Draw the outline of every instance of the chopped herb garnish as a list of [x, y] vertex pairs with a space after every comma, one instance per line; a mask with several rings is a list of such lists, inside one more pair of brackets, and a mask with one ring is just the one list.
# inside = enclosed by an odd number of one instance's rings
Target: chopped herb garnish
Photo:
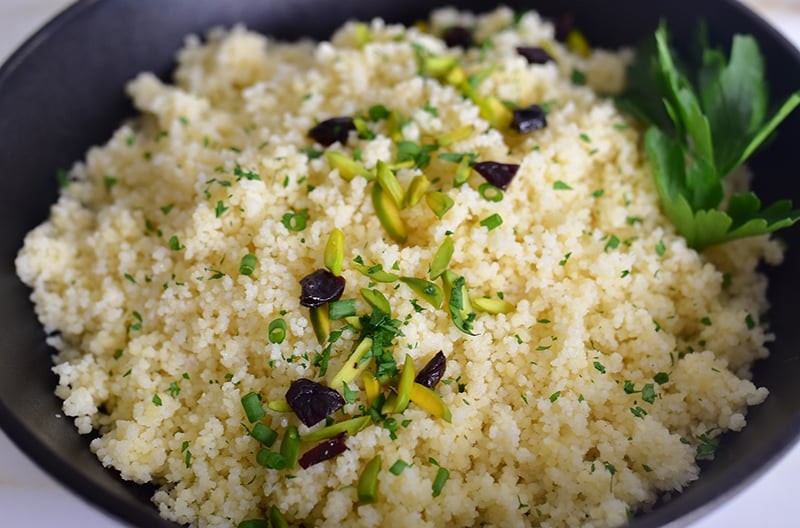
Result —
[[594, 368], [601, 373], [605, 374], [607, 372], [603, 364], [598, 361], [594, 361], [593, 364]]
[[262, 180], [259, 174], [255, 172], [251, 171], [247, 171], [243, 169], [237, 163], [233, 172], [236, 177], [236, 181], [240, 181], [241, 179], [254, 180]]
[[225, 206], [223, 202], [222, 201], [218, 201], [215, 208], [215, 216], [216, 218], [220, 218], [229, 208]]
[[118, 183], [118, 179], [114, 177], [110, 176], [105, 176], [104, 178], [104, 182], [105, 188], [107, 192], [110, 192], [113, 187]]
[[561, 391], [557, 391], [552, 394], [549, 397], [550, 402], [553, 403], [560, 397], [561, 393]]
[[557, 180], [553, 185], [553, 189], [556, 190], [572, 190], [571, 186], [565, 182], [561, 180]]
[[586, 74], [582, 71], [574, 67], [571, 73], [571, 81], [573, 85], [582, 86], [586, 84]]
[[162, 406], [162, 401], [158, 394], [154, 394], [153, 398], [152, 399], [152, 403], [156, 406]]
[[185, 246], [181, 244], [179, 239], [176, 235], [172, 235], [168, 241], [169, 248], [175, 251], [179, 251], [185, 249]]
[[620, 239], [615, 235], [612, 234], [608, 239], [603, 250], [607, 252], [610, 249], [616, 249], [618, 248], [620, 243]]

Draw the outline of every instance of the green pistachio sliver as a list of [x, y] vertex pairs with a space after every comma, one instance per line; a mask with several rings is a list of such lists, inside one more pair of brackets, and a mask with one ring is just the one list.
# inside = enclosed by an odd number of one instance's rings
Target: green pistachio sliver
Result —
[[389, 166], [384, 162], [379, 160], [377, 164], [377, 181], [386, 193], [387, 193], [391, 196], [397, 206], [402, 208], [404, 195], [403, 190], [396, 176]]
[[330, 322], [328, 303], [317, 307], [310, 308], [310, 317], [312, 326], [319, 344], [323, 345], [327, 342], [331, 327]]
[[285, 413], [288, 412], [292, 412], [292, 410], [288, 403], [284, 398], [279, 400], [273, 400], [269, 401], [267, 405], [270, 410], [277, 412]]
[[397, 400], [397, 396], [395, 393], [391, 393], [387, 398], [381, 408], [381, 414], [385, 416], [395, 413], [396, 404]]
[[344, 234], [340, 229], [334, 228], [331, 232], [324, 251], [324, 261], [325, 267], [329, 269], [333, 275], [340, 276], [342, 269], [344, 257]]
[[474, 101], [478, 106], [480, 110], [480, 115], [493, 127], [497, 129], [505, 129], [510, 125], [512, 118], [512, 114], [498, 98], [494, 96], [490, 96], [483, 98], [479, 98]]
[[400, 211], [393, 198], [379, 185], [372, 185], [372, 201], [377, 216], [388, 235], [394, 240], [399, 243], [404, 243], [407, 238], [407, 233], [405, 225], [400, 215]]
[[424, 196], [430, 186], [430, 182], [425, 175], [420, 174], [414, 177], [410, 183], [405, 195], [404, 204], [407, 208], [415, 206]]
[[315, 442], [334, 437], [343, 432], [346, 432], [348, 436], [352, 436], [366, 427], [372, 421], [368, 415], [358, 417], [342, 421], [306, 434], [301, 437], [302, 442]]
[[445, 147], [457, 142], [462, 141], [468, 138], [472, 135], [474, 130], [471, 126], [463, 126], [443, 134], [437, 138], [437, 144], [441, 147]]
[[452, 69], [458, 65], [457, 58], [452, 56], [428, 56], [423, 59], [422, 68], [422, 73], [427, 76], [434, 77], [439, 77], [446, 76]]
[[375, 133], [369, 128], [367, 123], [364, 119], [358, 118], [354, 118], [353, 123], [360, 138], [365, 139], [374, 139]]
[[298, 430], [296, 426], [289, 426], [285, 433], [280, 446], [280, 454], [284, 457], [286, 464], [286, 470], [294, 467], [297, 462], [301, 444]]
[[378, 495], [378, 477], [381, 467], [381, 458], [377, 454], [365, 467], [359, 479], [357, 489], [358, 500], [360, 504], [371, 504], [377, 501]]
[[344, 318], [345, 322], [349, 325], [353, 327], [356, 331], [361, 331], [363, 328], [359, 317], [357, 316], [349, 316]]
[[432, 191], [425, 195], [426, 203], [437, 217], [441, 219], [454, 205], [454, 200], [445, 193], [440, 191]]
[[351, 181], [357, 176], [362, 176], [369, 180], [375, 177], [359, 163], [355, 161], [346, 155], [340, 152], [329, 150], [324, 153], [332, 169], [338, 169], [340, 176], [347, 181]]
[[469, 156], [464, 156], [459, 163], [454, 177], [453, 184], [455, 187], [459, 187], [468, 181], [472, 173]]
[[437, 250], [431, 262], [429, 275], [431, 280], [435, 280], [446, 271], [454, 252], [454, 244], [451, 237], [447, 236]]
[[448, 72], [444, 79], [447, 84], [458, 87], [459, 86], [467, 81], [467, 77], [464, 71], [460, 66], [456, 65]]
[[504, 300], [483, 297], [470, 300], [476, 311], [484, 312], [494, 314], [507, 314], [514, 311], [514, 305]]
[[410, 355], [406, 354], [400, 377], [398, 384], [394, 411], [399, 413], [404, 411], [408, 406], [411, 390], [413, 386], [415, 375], [413, 360]]
[[361, 360], [371, 348], [373, 343], [372, 339], [367, 337], [362, 340], [347, 359], [343, 366], [333, 377], [329, 386], [338, 388], [343, 386], [343, 384], [352, 382], [366, 367], [370, 362]]
[[371, 33], [369, 27], [364, 23], [360, 22], [355, 24], [353, 28], [357, 46], [360, 48], [363, 48], [365, 44], [369, 43], [372, 39]]
[[394, 141], [398, 141], [402, 139], [402, 130], [405, 120], [396, 110], [392, 110], [389, 115], [386, 122], [386, 128], [388, 136]]
[[414, 403], [427, 411], [434, 416], [441, 418], [451, 424], [452, 418], [451, 412], [439, 394], [432, 390], [418, 383], [413, 383], [410, 393], [410, 400]]
[[385, 314], [390, 315], [391, 313], [391, 307], [385, 296], [377, 290], [372, 289], [363, 288], [359, 291], [369, 305]]
[[425, 280], [412, 277], [401, 277], [400, 280], [406, 284], [416, 293], [432, 306], [437, 309], [441, 308], [443, 300], [443, 293], [440, 287], [434, 283]]
[[389, 283], [397, 281], [400, 277], [397, 275], [383, 270], [381, 265], [368, 266], [364, 265], [356, 264], [354, 266], [360, 273], [376, 282], [385, 283]]
[[409, 169], [414, 167], [416, 163], [414, 159], [404, 161], [392, 163], [387, 166], [393, 171], [404, 169]]

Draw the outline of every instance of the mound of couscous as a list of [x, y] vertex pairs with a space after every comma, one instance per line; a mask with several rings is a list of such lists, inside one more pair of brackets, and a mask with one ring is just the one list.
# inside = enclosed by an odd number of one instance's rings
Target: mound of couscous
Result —
[[[622, 88], [629, 54], [596, 50], [581, 57], [555, 41], [552, 26], [532, 12], [517, 19], [505, 8], [480, 16], [442, 9], [424, 27], [350, 23], [325, 42], [279, 43], [241, 28], [212, 31], [205, 42], [192, 36], [180, 52], [172, 86], [145, 72], [127, 88], [140, 114], [70, 170], [50, 219], [29, 234], [15, 264], [21, 279], [31, 287], [38, 314], [56, 350], [57, 393], [80, 433], [98, 432], [90, 446], [102, 463], [129, 480], [158, 485], [153, 499], [163, 517], [194, 526], [223, 527], [276, 515], [305, 526], [612, 526], [698, 478], [697, 458], [712, 456], [718, 434], [744, 427], [747, 406], [762, 403], [768, 392], [748, 381], [751, 362], [766, 355], [769, 335], [758, 322], [766, 307], [766, 279], [755, 271], [760, 260], [779, 263], [782, 250], [765, 236], [738, 241], [699, 253], [689, 248], [662, 213], [643, 150], [640, 131], [604, 96]], [[307, 427], [287, 392], [300, 380], [342, 403]], [[346, 286], [310, 309], [302, 280], [318, 272]], [[438, 36], [453, 25], [475, 27], [476, 47], [449, 46]], [[408, 381], [442, 351], [447, 363], [439, 384]], [[343, 435], [308, 433], [366, 416]], [[367, 339], [376, 344], [353, 363], [347, 359]], [[341, 454], [307, 454], [321, 442]]]

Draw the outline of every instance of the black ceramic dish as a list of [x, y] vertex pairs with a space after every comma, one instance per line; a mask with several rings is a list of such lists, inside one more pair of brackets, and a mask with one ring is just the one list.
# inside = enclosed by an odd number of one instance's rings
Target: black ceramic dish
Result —
[[[50, 370], [50, 353], [28, 298], [29, 292], [15, 276], [13, 261], [26, 232], [46, 218], [49, 205], [57, 198], [55, 171], [81, 158], [89, 146], [105, 142], [121, 120], [133, 112], [122, 91], [125, 82], [144, 69], [169, 77], [173, 56], [185, 34], [203, 32], [211, 26], [243, 22], [249, 27], [287, 40], [305, 36], [325, 38], [346, 19], [366, 19], [379, 15], [391, 21], [412, 22], [440, 4], [454, 4], [477, 12], [492, 8], [492, 1], [466, 0], [224, 0], [83, 0], [61, 14], [19, 49], [0, 70], [0, 227], [0, 328], [0, 425], [18, 446], [59, 481], [113, 515], [138, 526], [159, 527], [176, 526], [159, 518], [148, 498], [152, 490], [122, 482], [116, 473], [103, 469], [68, 420], [57, 418], [61, 402], [52, 393], [57, 380]], [[800, 227], [782, 233], [790, 248], [784, 266], [770, 270], [771, 328], [777, 336], [770, 359], [756, 364], [755, 383], [768, 387], [771, 394], [765, 403], [749, 411], [747, 428], [742, 433], [725, 436], [715, 461], [705, 465], [701, 479], [675, 499], [635, 518], [631, 526], [683, 525], [736, 492], [783, 454], [800, 434], [800, 327], [795, 321], [800, 305]], [[668, 2], [560, 0], [522, 1], [506, 0], [515, 9], [536, 8], [548, 16], [574, 12], [579, 26], [594, 44], [609, 47], [634, 44], [656, 27], [659, 17], [666, 17], [679, 42], [685, 41], [698, 18], [709, 19], [712, 42], [727, 44], [734, 31], [755, 34], [766, 57], [774, 101], [800, 87], [800, 54], [763, 21], [733, 0], [701, 0]], [[795, 142], [800, 136], [800, 112], [796, 112], [782, 127], [776, 141], [752, 162], [757, 175], [756, 189], [768, 202], [787, 197], [800, 204]]]

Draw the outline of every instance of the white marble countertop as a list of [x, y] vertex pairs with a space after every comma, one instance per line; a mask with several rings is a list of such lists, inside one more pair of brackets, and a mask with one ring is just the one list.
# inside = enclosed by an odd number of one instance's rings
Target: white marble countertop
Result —
[[[11, 442], [4, 433], [0, 432], [0, 526], [13, 527], [42, 528], [56, 526], [60, 528], [99, 527], [122, 528], [122, 524], [101, 512], [63, 487], [26, 458]], [[797, 498], [797, 486], [800, 473], [800, 443], [753, 484], [718, 508], [693, 524], [691, 528], [742, 527], [762, 526], [769, 527], [791, 527], [800, 525], [800, 502]], [[0, 62], [49, 18], [71, 2], [67, 0], [0, 0]], [[787, 35], [800, 48], [800, 0], [745, 0]]]

